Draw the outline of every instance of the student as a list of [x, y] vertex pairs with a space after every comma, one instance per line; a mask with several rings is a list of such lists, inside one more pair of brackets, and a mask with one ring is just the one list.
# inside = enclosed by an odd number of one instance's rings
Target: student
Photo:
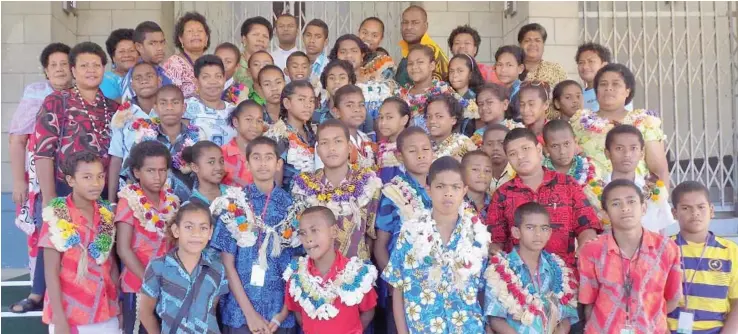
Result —
[[285, 86], [285, 77], [283, 72], [277, 67], [273, 65], [266, 65], [261, 70], [257, 78], [257, 90], [260, 95], [264, 96], [264, 104], [263, 119], [265, 128], [274, 124], [279, 118], [281, 107], [281, 94]]
[[549, 108], [548, 91], [548, 83], [536, 81], [532, 82], [526, 81], [521, 86], [518, 96], [519, 110], [522, 123], [536, 135], [540, 144], [544, 146], [542, 131], [544, 126], [548, 121], [546, 116], [546, 112]]
[[542, 158], [542, 147], [531, 130], [522, 128], [512, 130], [504, 137], [503, 146], [510, 164], [516, 173], [514, 178], [497, 189], [492, 197], [486, 222], [491, 227], [493, 248], [509, 252], [518, 241], [510, 238], [512, 228], [514, 224], [514, 211], [521, 205], [533, 201], [544, 205], [549, 213], [552, 225], [557, 225], [545, 248], [549, 252], [562, 257], [570, 268], [575, 268], [575, 242], [581, 245], [594, 238], [603, 229], [594, 209], [587, 200], [580, 185], [570, 176], [546, 169], [541, 166]]
[[240, 61], [241, 54], [238, 48], [233, 43], [226, 42], [219, 45], [215, 50], [215, 55], [221, 59], [224, 65], [225, 73], [225, 79], [224, 90], [221, 97], [222, 100], [232, 103], [236, 105], [247, 99], [250, 92], [249, 88], [242, 83], [236, 82], [233, 76]]
[[637, 172], [638, 161], [643, 160], [645, 143], [642, 133], [635, 126], [624, 124], [616, 126], [607, 133], [605, 144], [605, 153], [612, 165], [613, 169], [611, 174], [605, 176], [602, 181], [607, 184], [616, 179], [626, 179], [635, 183], [641, 190], [645, 198], [647, 210], [642, 219], [644, 227], [650, 231], [665, 235], [667, 226], [675, 223], [668, 200], [668, 189], [664, 181], [659, 179], [655, 174], [641, 175]]
[[325, 49], [328, 44], [329, 29], [327, 24], [323, 21], [319, 19], [314, 19], [306, 23], [302, 36], [305, 52], [310, 62], [311, 71], [310, 72], [310, 82], [313, 83], [318, 82], [323, 71], [329, 60]]
[[457, 54], [449, 61], [449, 71], [447, 80], [456, 93], [461, 96], [460, 102], [465, 110], [463, 120], [460, 124], [460, 133], [470, 137], [476, 129], [474, 123], [480, 118], [479, 111], [476, 101], [476, 96], [484, 82], [476, 62], [473, 57], [466, 54]]
[[252, 174], [248, 167], [245, 152], [247, 145], [257, 137], [261, 136], [264, 128], [263, 109], [259, 104], [252, 100], [247, 100], [242, 102], [233, 110], [229, 116], [229, 125], [235, 129], [238, 134], [230, 142], [222, 147], [222, 153], [225, 163], [225, 174], [223, 178], [222, 183], [226, 185], [242, 188], [248, 184], [253, 182]]
[[464, 184], [460, 163], [451, 157], [443, 157], [432, 163], [428, 176], [429, 190], [432, 206], [431, 210], [420, 210], [410, 219], [403, 221], [398, 241], [381, 276], [394, 288], [392, 294], [394, 317], [399, 333], [463, 332], [468, 333], [485, 333], [485, 327], [481, 307], [477, 298], [482, 286], [482, 273], [487, 261], [489, 233], [484, 225], [472, 211], [460, 210], [467, 188]]
[[[583, 44], [578, 47], [575, 58], [579, 75], [585, 85], [583, 92], [583, 108], [596, 112], [599, 110], [599, 105], [594, 87], [595, 76], [600, 69], [612, 62], [612, 56], [610, 50], [606, 47], [600, 44], [589, 42]], [[626, 110], [631, 111], [633, 110], [632, 100], [625, 107]]]
[[[172, 81], [166, 76], [164, 68], [159, 65], [166, 59], [166, 51], [167, 45], [165, 36], [162, 29], [157, 23], [150, 21], [146, 21], [137, 25], [134, 30], [133, 37], [134, 45], [140, 57], [140, 61], [149, 63], [154, 65], [157, 75], [161, 81], [162, 86], [172, 84]], [[120, 85], [122, 94], [121, 101], [129, 101], [136, 96], [132, 86], [132, 67], [122, 80]]]
[[73, 191], [69, 196], [52, 199], [44, 210], [43, 225], [40, 235], [39, 247], [43, 247], [45, 278], [47, 287], [44, 303], [42, 321], [49, 326], [49, 333], [77, 333], [84, 334], [113, 333], [119, 331], [118, 284], [118, 266], [114, 257], [110, 257], [115, 233], [112, 211], [108, 202], [100, 199], [105, 183], [105, 172], [101, 159], [97, 153], [81, 150], [66, 157], [63, 169], [65, 180]]
[[458, 101], [452, 95], [441, 95], [432, 97], [428, 102], [426, 109], [426, 116], [428, 129], [433, 142], [433, 148], [436, 159], [445, 156], [450, 156], [460, 161], [463, 156], [466, 152], [476, 150], [476, 145], [466, 136], [457, 132], [459, 123], [462, 117], [462, 108]]
[[248, 62], [249, 66], [249, 72], [251, 77], [255, 80], [252, 87], [249, 87], [250, 91], [248, 97], [263, 106], [266, 103], [265, 98], [260, 95], [258, 83], [258, 75], [263, 67], [270, 65], [274, 65], [274, 61], [271, 55], [266, 51], [259, 51], [251, 55]]
[[410, 120], [410, 110], [408, 104], [403, 100], [398, 97], [390, 97], [384, 101], [379, 111], [379, 115], [377, 121], [377, 129], [380, 139], [378, 144], [377, 163], [379, 169], [378, 174], [383, 183], [387, 183], [395, 176], [401, 174], [400, 168], [401, 164], [398, 158], [397, 139], [403, 130], [407, 128]]
[[[356, 256], [348, 257], [334, 247], [339, 233], [338, 222], [332, 210], [324, 206], [312, 206], [304, 211], [300, 216], [298, 233], [300, 241], [306, 251], [306, 255], [291, 262], [283, 275], [286, 285], [285, 303], [287, 309], [293, 313], [305, 334], [323, 333], [327, 330], [336, 333], [362, 333], [372, 321], [377, 296], [372, 284], [377, 279], [377, 270], [373, 265]], [[318, 282], [336, 282], [337, 280], [347, 284], [322, 284]], [[318, 297], [327, 295], [335, 297], [330, 298]]]
[[219, 333], [215, 310], [220, 297], [228, 292], [228, 283], [223, 265], [211, 252], [205, 251], [213, 232], [213, 220], [208, 207], [201, 202], [195, 201], [182, 206], [170, 227], [171, 235], [176, 246], [163, 256], [153, 259], [146, 268], [140, 301], [140, 319], [148, 333], [181, 333], [185, 332], [204, 333]]
[[342, 87], [350, 84], [355, 86], [356, 82], [356, 77], [352, 67], [348, 61], [340, 60], [333, 60], [328, 63], [320, 77], [320, 82], [325, 91], [323, 95], [326, 95], [319, 108], [314, 112], [312, 120], [314, 124], [320, 124], [324, 121], [330, 119], [336, 119], [340, 117], [334, 112], [334, 97], [337, 90]]
[[225, 163], [221, 147], [212, 142], [207, 140], [196, 142], [193, 146], [184, 148], [182, 155], [183, 160], [189, 165], [195, 177], [195, 181], [190, 198], [183, 202], [200, 201], [206, 205], [210, 205], [212, 201], [224, 194], [228, 187], [221, 183], [225, 174]]
[[[450, 32], [448, 43], [449, 48], [454, 55], [466, 54], [475, 58], [476, 58], [480, 49], [479, 48], [482, 41], [478, 31], [468, 25], [458, 26]], [[480, 63], [475, 64], [485, 82], [498, 83], [499, 81], [494, 70], [494, 66], [487, 65]]]
[[290, 54], [287, 58], [286, 68], [285, 66], [284, 72], [288, 77], [289, 81], [304, 80], [308, 80], [311, 76], [311, 72], [310, 61], [308, 57], [303, 51], [297, 51]]
[[183, 118], [189, 120], [191, 124], [198, 126], [204, 131], [205, 135], [204, 140], [209, 140], [214, 142], [220, 146], [231, 140], [235, 135], [235, 130], [227, 125], [226, 122], [230, 113], [235, 106], [231, 103], [221, 99], [222, 88], [224, 83], [224, 66], [221, 60], [217, 56], [211, 55], [204, 55], [196, 60], [194, 65], [195, 71], [197, 90], [196, 95], [186, 99], [186, 110]]
[[508, 45], [498, 48], [495, 54], [495, 71], [499, 80], [508, 91], [509, 103], [508, 108], [505, 114], [505, 118], [514, 120], [520, 122], [519, 102], [518, 95], [521, 83], [525, 78], [527, 74], [524, 63], [525, 53], [523, 49], [515, 45]]
[[668, 314], [667, 322], [672, 333], [733, 333], [738, 332], [738, 270], [735, 266], [738, 261], [738, 245], [732, 241], [714, 235], [709, 229], [710, 221], [714, 216], [714, 208], [709, 199], [709, 190], [703, 184], [693, 181], [685, 181], [677, 186], [672, 192], [673, 213], [680, 225], [680, 232], [671, 238], [680, 247], [681, 265], [684, 274], [683, 287], [684, 300], [680, 300], [678, 308]]
[[145, 269], [152, 258], [164, 255], [168, 249], [168, 244], [165, 231], [179, 209], [180, 201], [166, 184], [171, 155], [164, 145], [156, 141], [145, 141], [133, 147], [128, 164], [135, 182], [122, 188], [119, 194], [119, 200], [114, 220], [117, 233], [117, 254], [123, 265], [121, 276], [123, 331], [128, 334], [140, 332], [140, 322], [138, 318], [137, 296], [140, 292]]
[[286, 290], [281, 278], [282, 273], [287, 269], [292, 257], [298, 253], [296, 247], [299, 243], [295, 229], [295, 215], [291, 195], [275, 184], [275, 175], [282, 167], [283, 162], [279, 157], [277, 145], [272, 139], [265, 137], [257, 137], [248, 144], [246, 152], [250, 169], [254, 171], [254, 183], [241, 188], [230, 188], [225, 194], [214, 201], [211, 206], [217, 221], [212, 247], [221, 252], [221, 256], [229, 282], [230, 292], [224, 297], [220, 311], [225, 326], [224, 333], [248, 333], [262, 331], [270, 334], [279, 327], [278, 333], [295, 333], [295, 319], [284, 307]]
[[679, 250], [677, 245], [666, 237], [648, 231], [642, 227], [641, 219], [646, 210], [643, 193], [632, 181], [621, 179], [608, 184], [602, 192], [602, 205], [612, 222], [612, 233], [604, 234], [587, 243], [580, 243], [581, 247], [578, 259], [578, 268], [580, 276], [579, 302], [585, 305], [585, 334], [613, 333], [665, 333], [667, 329], [667, 313], [675, 310], [681, 298], [681, 271], [679, 267]]
[[[490, 264], [485, 273], [486, 284], [485, 299], [485, 314], [492, 329], [497, 333], [569, 333], [571, 325], [580, 321], [576, 311], [577, 299], [577, 278], [560, 257], [544, 250], [545, 245], [551, 237], [553, 228], [546, 208], [539, 203], [529, 202], [517, 208], [514, 215], [515, 224], [512, 230], [512, 236], [519, 241], [517, 246], [508, 254], [499, 253], [491, 256]], [[520, 294], [525, 298], [522, 303], [512, 297]]]
[[559, 114], [559, 118], [568, 122], [576, 112], [581, 109], [583, 105], [582, 88], [580, 84], [573, 80], [564, 80], [555, 86], [552, 95], [553, 107]]
[[509, 163], [504, 148], [504, 142], [505, 136], [509, 133], [510, 129], [506, 126], [501, 124], [493, 124], [487, 128], [484, 133], [483, 140], [480, 150], [486, 153], [491, 159], [492, 165], [491, 180], [488, 192], [491, 195], [502, 185], [511, 180], [516, 176], [516, 172]]
[[483, 151], [477, 150], [465, 153], [461, 161], [464, 182], [468, 189], [465, 199], [476, 211], [479, 214], [482, 221], [486, 220], [487, 213], [491, 198], [488, 192], [492, 179], [492, 164], [490, 156]]
[[376, 17], [368, 17], [363, 20], [360, 25], [358, 35], [361, 39], [369, 48], [371, 52], [376, 52], [380, 46], [384, 38], [385, 28], [384, 22], [380, 18]]
[[[524, 125], [511, 119], [506, 119], [505, 114], [509, 104], [507, 88], [499, 84], [489, 83], [481, 86], [476, 99], [479, 109], [480, 118], [471, 122], [475, 126], [467, 125], [467, 133], [463, 133], [471, 138], [474, 143], [480, 148], [483, 143], [483, 136], [487, 128], [494, 124], [501, 124], [505, 126], [509, 129], [524, 127]], [[473, 130], [473, 134], [468, 135], [469, 129]]]
[[318, 126], [318, 136], [317, 153], [325, 166], [314, 173], [303, 172], [295, 178], [292, 193], [296, 202], [305, 207], [323, 205], [332, 209], [338, 221], [337, 226], [339, 233], [336, 243], [336, 249], [346, 256], [350, 257], [357, 256], [362, 259], [369, 261], [373, 242], [376, 238], [375, 229], [375, 214], [377, 210], [382, 182], [370, 168], [357, 169], [349, 163], [349, 150], [350, 130], [341, 122], [337, 120], [329, 120]]

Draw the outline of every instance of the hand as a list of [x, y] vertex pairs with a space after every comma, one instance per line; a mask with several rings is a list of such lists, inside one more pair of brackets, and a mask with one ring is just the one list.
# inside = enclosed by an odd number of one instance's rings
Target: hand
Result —
[[280, 326], [276, 324], [278, 323], [272, 322], [270, 322], [269, 325], [269, 333], [274, 333], [278, 331], [279, 327]]
[[19, 206], [26, 202], [28, 199], [28, 183], [24, 181], [19, 181], [14, 183], [12, 197], [14, 203]]
[[252, 333], [256, 333], [261, 334], [271, 333], [270, 329], [270, 325], [268, 321], [264, 319], [261, 315], [256, 312], [251, 312], [246, 314], [247, 325]]

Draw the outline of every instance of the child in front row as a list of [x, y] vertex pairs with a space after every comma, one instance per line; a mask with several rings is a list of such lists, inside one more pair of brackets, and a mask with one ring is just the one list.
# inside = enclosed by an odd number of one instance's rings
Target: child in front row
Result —
[[118, 269], [115, 258], [110, 256], [115, 236], [115, 229], [110, 204], [100, 198], [105, 184], [105, 170], [98, 154], [87, 151], [81, 151], [68, 156], [64, 162], [63, 170], [67, 184], [73, 189], [70, 195], [53, 199], [43, 211], [43, 225], [40, 235], [39, 246], [44, 248], [44, 268], [47, 287], [42, 318], [43, 322], [49, 325], [49, 333], [75, 333], [86, 334], [115, 333], [119, 331], [119, 308], [117, 291]]
[[248, 144], [257, 137], [261, 136], [264, 128], [263, 107], [251, 99], [242, 102], [233, 110], [229, 116], [229, 124], [236, 130], [237, 134], [230, 142], [221, 147], [225, 165], [225, 174], [223, 178], [222, 183], [226, 185], [238, 187], [243, 187], [253, 182], [252, 174], [248, 167], [246, 157], [244, 152]]
[[208, 205], [219, 196], [223, 195], [228, 187], [221, 183], [225, 174], [224, 161], [223, 155], [220, 147], [211, 141], [203, 140], [190, 147], [185, 148], [182, 155], [185, 162], [189, 164], [191, 169], [195, 176], [195, 181], [190, 198], [185, 201], [185, 203], [197, 200], [202, 202], [203, 204]]
[[179, 208], [180, 200], [166, 183], [171, 157], [166, 147], [158, 141], [145, 141], [134, 146], [127, 162], [135, 183], [125, 186], [118, 194], [119, 202], [114, 220], [117, 231], [117, 254], [123, 264], [121, 275], [123, 326], [124, 334], [143, 333], [138, 316], [137, 296], [140, 292], [145, 270], [151, 259], [164, 255], [169, 248], [166, 235], [166, 228], [171, 223]]
[[463, 172], [464, 183], [467, 185], [468, 189], [465, 200], [473, 207], [483, 220], [486, 220], [487, 211], [491, 198], [488, 190], [492, 180], [492, 163], [490, 157], [484, 151], [477, 150], [466, 153], [462, 159], [461, 164]]
[[503, 184], [515, 177], [516, 173], [509, 163], [505, 153], [503, 144], [505, 137], [510, 130], [507, 126], [500, 124], [491, 124], [485, 131], [483, 135], [483, 141], [480, 150], [484, 152], [491, 158], [492, 166], [491, 180], [488, 192], [491, 195]]
[[450, 156], [459, 161], [466, 153], [477, 149], [477, 146], [466, 136], [458, 133], [458, 127], [462, 118], [462, 108], [457, 99], [450, 95], [446, 94], [433, 97], [428, 101], [426, 109], [426, 117], [427, 127], [433, 143], [433, 147], [436, 159], [445, 156]]
[[384, 100], [379, 110], [379, 115], [377, 119], [377, 128], [379, 141], [378, 146], [377, 158], [378, 174], [383, 183], [387, 183], [394, 177], [402, 173], [400, 166], [402, 165], [398, 157], [397, 139], [403, 130], [407, 128], [410, 120], [410, 111], [408, 103], [398, 97], [391, 97]]
[[[377, 270], [373, 265], [357, 257], [347, 257], [334, 247], [338, 232], [336, 218], [331, 209], [324, 206], [314, 206], [305, 210], [300, 217], [298, 235], [307, 255], [291, 262], [283, 275], [286, 285], [285, 303], [287, 310], [292, 311], [305, 334], [332, 333], [361, 334], [369, 325], [373, 317], [377, 296], [373, 286], [377, 276]], [[334, 284], [340, 281], [344, 284]]]
[[213, 220], [208, 207], [197, 200], [184, 205], [180, 208], [173, 222], [169, 228], [176, 246], [163, 256], [153, 259], [146, 268], [140, 299], [140, 319], [148, 333], [220, 333], [216, 317], [215, 310], [220, 296], [228, 293], [228, 284], [222, 263], [211, 252], [205, 251], [213, 232]]
[[[521, 333], [525, 334], [538, 333], [569, 333], [571, 325], [579, 321], [577, 310], [577, 278], [560, 257], [543, 249], [551, 236], [553, 228], [550, 221], [548, 211], [540, 203], [530, 202], [517, 208], [515, 212], [515, 224], [512, 230], [512, 236], [520, 242], [509, 254], [498, 253], [491, 256], [490, 264], [485, 273], [485, 314], [493, 331], [502, 334]], [[523, 303], [513, 297], [523, 295]]]

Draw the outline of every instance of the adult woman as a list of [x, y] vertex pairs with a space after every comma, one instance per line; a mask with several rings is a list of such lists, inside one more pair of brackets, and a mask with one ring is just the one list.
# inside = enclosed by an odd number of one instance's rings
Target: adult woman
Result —
[[244, 84], [251, 91], [253, 87], [254, 78], [250, 75], [248, 68], [248, 62], [251, 55], [259, 51], [265, 51], [268, 47], [273, 34], [272, 24], [266, 18], [259, 16], [246, 19], [241, 26], [241, 39], [244, 49], [234, 75], [235, 81]]
[[107, 53], [112, 58], [112, 71], [106, 71], [100, 89], [107, 98], [120, 101], [122, 94], [121, 82], [129, 70], [136, 62], [139, 56], [133, 41], [134, 29], [119, 29], [112, 31], [105, 43]]
[[[22, 98], [12, 118], [9, 130], [9, 147], [11, 159], [11, 166], [13, 177], [13, 200], [17, 207], [16, 225], [30, 236], [29, 245], [29, 256], [30, 270], [33, 282], [31, 293], [28, 298], [21, 300], [10, 307], [11, 312], [20, 313], [31, 311], [40, 310], [41, 303], [45, 290], [45, 283], [43, 271], [43, 264], [37, 267], [35, 265], [37, 254], [36, 242], [38, 237], [38, 230], [36, 224], [41, 222], [34, 220], [34, 202], [39, 191], [33, 152], [33, 141], [29, 140], [35, 129], [36, 116], [45, 98], [55, 91], [60, 91], [70, 87], [72, 80], [69, 58], [70, 47], [61, 43], [52, 43], [45, 47], [41, 53], [40, 60], [47, 80], [31, 84], [26, 87]], [[34, 270], [40, 268], [40, 273]]]
[[175, 26], [175, 45], [180, 52], [179, 54], [174, 54], [162, 64], [166, 74], [176, 86], [179, 86], [186, 98], [195, 95], [196, 88], [194, 70], [194, 63], [199, 57], [203, 55], [210, 45], [210, 29], [204, 16], [196, 12], [187, 12], [178, 20]]
[[624, 107], [632, 101], [635, 91], [635, 78], [631, 71], [625, 66], [621, 64], [611, 63], [599, 70], [595, 77], [594, 86], [600, 108], [598, 112], [587, 110], [580, 110], [570, 120], [577, 141], [586, 155], [590, 156], [595, 166], [598, 177], [602, 178], [609, 175], [612, 171], [612, 166], [605, 154], [605, 140], [608, 131], [618, 124], [629, 124], [638, 128], [642, 133], [645, 140], [645, 161], [640, 159], [637, 171], [638, 175], [645, 175], [649, 171], [658, 176], [665, 184], [668, 189], [669, 174], [664, 145], [666, 137], [661, 127], [661, 120], [643, 109], [636, 109], [628, 112]]
[[[554, 87], [560, 82], [567, 79], [566, 71], [560, 64], [543, 60], [544, 46], [547, 39], [547, 33], [544, 27], [537, 23], [531, 23], [523, 26], [519, 31], [518, 36], [519, 46], [525, 50], [525, 58], [524, 62], [527, 73], [525, 81], [544, 81], [548, 83], [550, 87]], [[553, 119], [558, 118], [558, 112], [551, 106], [547, 114], [548, 119]]]

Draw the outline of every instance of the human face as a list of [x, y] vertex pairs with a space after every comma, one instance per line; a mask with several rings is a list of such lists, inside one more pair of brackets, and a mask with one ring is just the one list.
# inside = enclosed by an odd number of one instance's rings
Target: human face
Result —
[[200, 254], [206, 247], [209, 240], [211, 239], [213, 231], [210, 220], [209, 212], [201, 210], [187, 211], [182, 215], [179, 223], [172, 224], [172, 233], [177, 240], [177, 244], [179, 248], [190, 254]]
[[496, 61], [495, 66], [495, 71], [497, 75], [499, 80], [508, 87], [514, 82], [519, 79], [519, 75], [524, 71], [524, 65], [519, 63], [518, 62], [515, 56], [509, 53], [502, 53]]
[[344, 40], [339, 44], [338, 49], [337, 58], [341, 60], [345, 60], [351, 63], [355, 70], [361, 67], [363, 62], [363, 55], [359, 46], [355, 41], [351, 40]]
[[79, 197], [87, 201], [95, 201], [99, 199], [105, 185], [105, 172], [102, 163], [99, 161], [95, 161], [91, 162], [78, 162], [74, 176], [65, 176], [68, 185], [73, 188], [73, 192]]
[[596, 52], [592, 51], [585, 51], [581, 53], [577, 62], [577, 68], [581, 79], [586, 83], [588, 87], [591, 87], [597, 72], [603, 67], [608, 64], [602, 60]]
[[321, 130], [318, 135], [318, 141], [317, 152], [321, 160], [327, 168], [338, 168], [348, 164], [348, 158], [349, 146], [348, 139], [342, 129], [338, 127], [328, 127]]
[[252, 78], [258, 78], [259, 71], [265, 66], [274, 64], [273, 59], [268, 53], [262, 52], [258, 52], [260, 53], [253, 54], [250, 58], [248, 62], [249, 70]]
[[242, 138], [249, 142], [262, 134], [264, 125], [262, 110], [259, 108], [252, 106], [247, 106], [233, 121], [233, 127]]
[[460, 205], [461, 205], [468, 189], [464, 183], [461, 174], [455, 171], [444, 171], [435, 175], [430, 185], [430, 190], [429, 194], [431, 199], [433, 211], [437, 211], [444, 216], [450, 216], [458, 213]]
[[162, 124], [172, 126], [181, 122], [185, 107], [184, 102], [181, 96], [175, 92], [165, 91], [157, 94], [155, 108]]
[[450, 113], [446, 104], [441, 101], [430, 103], [427, 108], [426, 114], [428, 130], [432, 138], [437, 141], [441, 141], [450, 136], [457, 121], [455, 118], [451, 117]]
[[44, 71], [52, 86], [59, 88], [66, 88], [71, 84], [72, 78], [68, 54], [61, 52], [57, 52], [50, 54], [48, 64]]
[[223, 62], [225, 69], [225, 75], [226, 79], [230, 79], [234, 74], [237, 68], [239, 55], [234, 53], [233, 50], [227, 48], [223, 48], [216, 51], [215, 55], [219, 57]]
[[297, 21], [295, 17], [291, 16], [282, 16], [277, 19], [276, 26], [276, 33], [280, 44], [291, 45], [295, 44], [297, 36]]
[[144, 190], [153, 193], [159, 193], [166, 182], [168, 174], [168, 165], [166, 157], [162, 156], [151, 156], [144, 158], [143, 163], [140, 169], [133, 169], [134, 176], [139, 180], [139, 183]]
[[708, 230], [710, 221], [714, 215], [714, 207], [704, 193], [700, 191], [683, 193], [676, 207], [671, 210], [673, 214], [680, 226], [680, 230], [693, 234], [706, 233]]
[[583, 99], [582, 90], [576, 85], [571, 84], [564, 88], [561, 97], [555, 103], [557, 104], [557, 108], [561, 113], [563, 115], [570, 118], [583, 106]]
[[410, 44], [415, 44], [419, 43], [423, 36], [427, 31], [428, 27], [428, 23], [422, 12], [416, 9], [410, 9], [403, 12], [401, 20], [401, 33], [403, 40]]
[[195, 79], [200, 97], [208, 101], [213, 101], [220, 100], [225, 82], [225, 78], [223, 70], [218, 66], [210, 65], [212, 66], [205, 66], [201, 68], [199, 76]]
[[207, 182], [215, 185], [220, 184], [225, 174], [223, 153], [219, 148], [208, 148], [203, 150], [203, 151], [198, 158], [191, 166], [192, 170], [197, 176], [198, 180], [201, 182]]
[[471, 71], [467, 65], [465, 60], [461, 58], [454, 58], [449, 65], [449, 73], [448, 71], [449, 81], [450, 85], [458, 92], [461, 94], [465, 94], [469, 87], [469, 83], [471, 76]]
[[504, 150], [503, 143], [506, 133], [500, 130], [501, 131], [491, 131], [486, 134], [483, 139], [483, 144], [481, 148], [485, 153], [491, 157], [491, 160], [494, 166], [501, 166], [507, 164], [507, 157]]
[[98, 55], [90, 53], [83, 53], [76, 56], [76, 64], [72, 69], [72, 73], [74, 76], [76, 84], [81, 88], [86, 89], [97, 89], [102, 81], [104, 71], [104, 67], [101, 59]]
[[325, 34], [323, 29], [316, 26], [311, 25], [307, 26], [303, 34], [303, 43], [305, 46], [306, 54], [313, 56], [317, 56], [324, 52], [327, 40], [327, 36]]
[[261, 79], [258, 86], [259, 86], [261, 91], [261, 95], [265, 98], [267, 103], [274, 105], [279, 104], [282, 91], [284, 89], [285, 83], [284, 77], [282, 73], [275, 69], [273, 70], [268, 70], [262, 73]]
[[268, 182], [273, 181], [277, 171], [282, 169], [282, 161], [274, 150], [274, 148], [270, 145], [260, 144], [262, 145], [256, 145], [252, 147], [250, 156], [248, 158], [248, 167], [251, 172], [254, 179], [261, 182]]
[[538, 252], [542, 251], [550, 238], [552, 233], [552, 229], [549, 218], [542, 214], [535, 213], [525, 215], [519, 227], [515, 226], [512, 229], [512, 233], [513, 237], [519, 240], [520, 247], [529, 251]]
[[403, 142], [403, 147], [398, 148], [399, 154], [398, 156], [405, 167], [411, 174], [427, 176], [430, 166], [434, 159], [434, 155], [429, 137], [427, 135], [416, 133], [406, 138]]
[[605, 205], [605, 209], [614, 229], [623, 230], [632, 230], [638, 228], [642, 228], [641, 219], [646, 211], [646, 204], [641, 201], [635, 189], [626, 186], [622, 186], [612, 189], [609, 193]]
[[349, 75], [341, 66], [336, 66], [331, 68], [326, 77], [326, 89], [332, 97], [338, 89], [349, 84]]
[[627, 87], [622, 75], [616, 72], [605, 72], [600, 77], [596, 93], [598, 102], [601, 110], [616, 110], [624, 108], [626, 100], [631, 90]]
[[311, 73], [311, 69], [309, 59], [301, 56], [302, 57], [293, 57], [287, 65], [286, 72], [291, 81], [302, 80], [307, 79]]
[[526, 90], [519, 93], [520, 97], [520, 116], [524, 125], [529, 126], [543, 119], [548, 108], [548, 102], [542, 100], [538, 91], [534, 90]]
[[577, 150], [577, 147], [575, 143], [573, 133], [568, 130], [549, 131], [545, 141], [547, 151], [555, 167], [569, 167], [572, 163]]
[[163, 32], [152, 32], [145, 34], [145, 38], [143, 44], [139, 43], [135, 43], [136, 48], [143, 61], [155, 64], [159, 64], [164, 61], [165, 56], [166, 42]]
[[374, 20], [368, 20], [362, 25], [359, 30], [359, 36], [361, 40], [369, 46], [370, 50], [375, 51], [380, 45], [382, 41], [383, 37], [383, 32], [382, 27], [378, 21]]
[[377, 128], [382, 137], [390, 138], [394, 141], [407, 123], [409, 119], [409, 115], [401, 116], [396, 103], [385, 103], [380, 108], [377, 120]]
[[153, 67], [153, 66], [147, 63], [142, 63], [142, 64], [134, 68], [132, 75], [131, 85], [134, 92], [138, 97], [145, 98], [153, 97], [156, 93], [161, 81]]
[[339, 116], [341, 121], [350, 129], [358, 129], [363, 124], [366, 119], [366, 113], [367, 113], [364, 99], [362, 94], [349, 94], [343, 96], [339, 104], [335, 107]]
[[208, 42], [208, 37], [206, 33], [205, 28], [201, 23], [197, 21], [192, 20], [185, 23], [184, 28], [182, 35], [178, 36], [179, 40], [183, 47], [184, 51], [200, 52], [204, 51]]
[[334, 241], [337, 236], [337, 230], [335, 225], [331, 225], [327, 222], [325, 217], [320, 213], [310, 213], [302, 215], [299, 221], [299, 227], [297, 232], [300, 240], [308, 256], [313, 260], [318, 261], [328, 254], [334, 251]]
[[134, 65], [135, 65], [138, 57], [138, 53], [132, 40], [121, 40], [115, 47], [112, 61], [116, 65], [116, 69], [119, 68], [122, 72], [126, 72]]
[[270, 39], [269, 35], [269, 31], [267, 27], [259, 24], [254, 24], [256, 25], [252, 25], [250, 31], [244, 36], [242, 36], [242, 42], [246, 50], [249, 55], [253, 54], [259, 51], [265, 51], [268, 46]]
[[539, 143], [534, 142], [527, 138], [518, 138], [508, 143], [506, 149], [507, 158], [512, 167], [518, 174], [527, 176], [530, 175], [534, 175], [537, 171], [541, 169], [542, 149]]
[[542, 35], [536, 31], [530, 31], [525, 34], [521, 43], [520, 42], [520, 47], [524, 49], [526, 57], [526, 59], [530, 60], [535, 61], [541, 60], [543, 55], [544, 49], [544, 43]]
[[476, 57], [478, 50], [477, 46], [475, 46], [474, 40], [472, 34], [462, 33], [455, 36], [453, 41], [451, 50], [453, 55], [466, 54], [471, 56]]
[[485, 193], [488, 189], [492, 180], [492, 163], [490, 158], [482, 156], [474, 156], [467, 158], [465, 165], [462, 167], [464, 171], [464, 181], [471, 191], [478, 193]]
[[607, 158], [612, 162], [613, 170], [619, 173], [630, 173], [635, 171], [640, 160], [644, 159], [644, 151], [638, 137], [633, 134], [619, 134], [613, 138], [609, 149], [605, 150]]
[[304, 123], [311, 119], [315, 108], [315, 98], [314, 93], [309, 87], [300, 87], [295, 89], [294, 93], [283, 100], [285, 107], [288, 111], [288, 116], [294, 117], [298, 120]]
[[407, 68], [409, 76], [413, 83], [421, 83], [430, 80], [432, 76], [432, 73], [436, 65], [436, 63], [421, 50], [415, 50], [408, 55]]
[[477, 102], [480, 114], [481, 121], [487, 124], [490, 124], [494, 122], [498, 122], [504, 119], [504, 113], [508, 107], [509, 101], [506, 99], [501, 101], [496, 95], [486, 90], [482, 90], [477, 96], [476, 102]]

